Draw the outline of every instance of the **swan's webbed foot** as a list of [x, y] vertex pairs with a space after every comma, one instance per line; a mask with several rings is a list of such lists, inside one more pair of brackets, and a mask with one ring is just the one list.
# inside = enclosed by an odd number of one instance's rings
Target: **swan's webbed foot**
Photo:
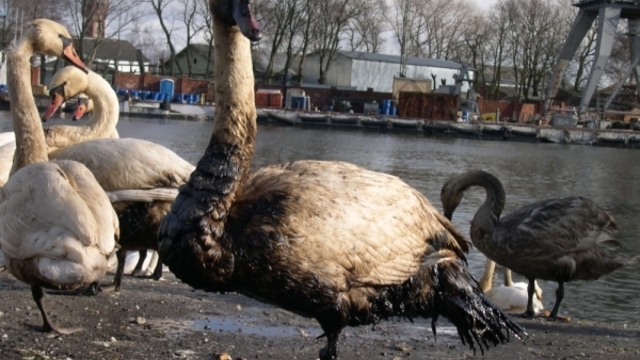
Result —
[[62, 328], [58, 327], [52, 323], [49, 319], [45, 309], [43, 300], [44, 296], [44, 292], [40, 286], [32, 285], [32, 296], [38, 307], [41, 313], [43, 320], [43, 324], [42, 331], [47, 332], [55, 332], [59, 334], [65, 335], [72, 334], [77, 332], [82, 331], [82, 328]]
[[338, 338], [341, 331], [339, 330], [333, 332], [327, 333], [325, 332], [327, 339], [327, 346], [321, 349], [319, 353], [319, 360], [337, 360], [338, 356], [337, 346], [338, 344]]

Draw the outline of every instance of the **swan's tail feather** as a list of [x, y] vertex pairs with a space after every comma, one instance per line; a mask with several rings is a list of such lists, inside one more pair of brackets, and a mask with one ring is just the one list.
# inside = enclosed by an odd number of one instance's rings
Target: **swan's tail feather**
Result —
[[144, 202], [163, 201], [174, 201], [178, 194], [178, 189], [174, 188], [155, 188], [153, 189], [141, 189], [119, 190], [106, 192], [112, 204], [113, 203], [124, 201]]
[[492, 304], [484, 297], [478, 284], [460, 260], [453, 257], [444, 257], [440, 254], [433, 254], [426, 259], [424, 266], [431, 278], [427, 281], [432, 283], [432, 291], [429, 297], [431, 315], [433, 319], [432, 328], [435, 337], [435, 323], [439, 315], [447, 318], [457, 329], [461, 341], [475, 352], [479, 348], [482, 354], [491, 344], [496, 345], [510, 341], [510, 333], [520, 340], [528, 336], [523, 328], [514, 322], [504, 313]]

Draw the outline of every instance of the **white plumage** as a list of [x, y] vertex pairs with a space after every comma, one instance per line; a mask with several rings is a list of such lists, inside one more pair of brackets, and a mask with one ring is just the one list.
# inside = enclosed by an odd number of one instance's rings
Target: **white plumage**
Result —
[[87, 68], [77, 57], [69, 33], [60, 25], [49, 20], [40, 19], [29, 24], [18, 43], [10, 47], [7, 53], [8, 80], [12, 117], [16, 140], [15, 159], [11, 176], [0, 192], [0, 246], [4, 252], [7, 267], [15, 277], [31, 285], [33, 298], [43, 317], [45, 331], [67, 333], [75, 331], [54, 326], [48, 317], [44, 308], [42, 287], [58, 289], [76, 289], [96, 282], [107, 272], [108, 258], [113, 252], [118, 231], [118, 220], [106, 194], [88, 169], [82, 164], [72, 161], [48, 161], [46, 141], [29, 82], [30, 57], [38, 52], [54, 56], [62, 56], [78, 66]]

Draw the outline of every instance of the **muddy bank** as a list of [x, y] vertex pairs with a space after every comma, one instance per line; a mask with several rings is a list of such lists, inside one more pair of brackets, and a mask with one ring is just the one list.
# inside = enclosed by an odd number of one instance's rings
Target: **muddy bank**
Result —
[[[319, 349], [325, 344], [324, 340], [314, 340], [322, 332], [315, 322], [235, 294], [220, 295], [194, 291], [177, 281], [170, 274], [158, 282], [126, 277], [121, 293], [104, 293], [94, 297], [79, 297], [47, 295], [45, 301], [54, 321], [63, 326], [85, 328], [82, 332], [65, 336], [42, 333], [36, 330], [42, 323], [28, 286], [14, 280], [5, 273], [0, 274], [0, 354], [3, 359], [216, 359], [216, 354], [227, 353], [234, 359], [316, 359]], [[544, 320], [519, 320], [531, 336], [523, 343], [513, 339], [511, 343], [491, 349], [484, 356], [490, 359], [640, 359], [640, 328], [636, 325], [623, 327], [575, 320], [569, 324], [548, 322]], [[340, 359], [456, 359], [471, 358], [474, 353], [460, 343], [453, 327], [444, 320], [439, 321], [437, 342], [432, 336], [429, 319], [411, 322], [398, 320], [381, 323], [375, 327], [346, 328], [339, 346]]]

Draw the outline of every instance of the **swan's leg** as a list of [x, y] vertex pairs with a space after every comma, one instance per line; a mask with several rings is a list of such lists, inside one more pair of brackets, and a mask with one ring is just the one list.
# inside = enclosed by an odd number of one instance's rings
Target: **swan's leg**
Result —
[[141, 271], [142, 273], [142, 268], [147, 256], [147, 251], [146, 249], [144, 250], [139, 250], [139, 259], [131, 275], [136, 276], [140, 275]]
[[555, 320], [557, 319], [557, 315], [561, 301], [563, 300], [564, 294], [564, 282], [560, 281], [558, 287], [556, 291], [556, 302], [552, 311], [550, 315], [549, 314], [549, 318]]
[[119, 291], [121, 285], [126, 259], [126, 250], [118, 249], [116, 252], [117, 263], [117, 267], [115, 275], [112, 283], [108, 285], [103, 285], [102, 288], [103, 291]]
[[338, 340], [341, 330], [330, 332], [325, 332], [327, 339], [327, 346], [321, 349], [319, 355], [319, 360], [336, 360], [338, 357], [337, 344], [338, 346]]
[[528, 281], [528, 285], [527, 289], [528, 291], [527, 308], [524, 314], [525, 317], [533, 318], [535, 315], [533, 308], [533, 297], [535, 293], [535, 278], [529, 278]]
[[160, 280], [162, 276], [163, 266], [162, 261], [161, 261], [158, 259], [156, 266], [152, 275], [152, 278], [155, 280]]
[[45, 310], [43, 300], [44, 296], [44, 292], [40, 286], [32, 285], [31, 288], [32, 292], [32, 296], [38, 307], [41, 313], [43, 320], [43, 331], [48, 332], [55, 332], [61, 334], [70, 334], [83, 330], [80, 328], [72, 328], [68, 329], [60, 328], [56, 326], [51, 323]]

